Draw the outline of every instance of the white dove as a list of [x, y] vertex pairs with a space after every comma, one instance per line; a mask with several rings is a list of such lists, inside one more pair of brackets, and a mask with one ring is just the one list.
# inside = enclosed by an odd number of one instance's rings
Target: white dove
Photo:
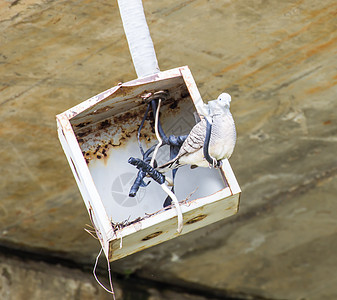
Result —
[[[209, 116], [212, 121], [212, 127], [209, 145], [209, 153], [212, 158], [219, 161], [223, 159], [228, 158], [232, 155], [236, 141], [236, 133], [235, 124], [229, 108], [230, 108], [231, 97], [228, 93], [223, 93], [215, 100], [209, 101], [207, 105], [209, 110]], [[203, 150], [206, 134], [206, 128], [207, 124], [205, 118], [202, 118], [200, 122], [195, 125], [182, 145], [176, 157], [163, 165], [158, 167], [158, 171], [165, 172], [170, 169], [174, 169], [187, 164], [194, 166], [207, 167], [210, 165], [204, 157]]]

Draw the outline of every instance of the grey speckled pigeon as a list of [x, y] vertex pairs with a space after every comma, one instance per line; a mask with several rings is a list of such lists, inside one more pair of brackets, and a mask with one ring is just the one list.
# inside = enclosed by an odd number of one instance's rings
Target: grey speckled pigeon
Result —
[[[223, 159], [228, 158], [232, 155], [236, 141], [236, 130], [234, 121], [229, 109], [230, 107], [231, 97], [228, 93], [223, 93], [215, 100], [209, 101], [207, 105], [209, 110], [209, 115], [212, 120], [212, 127], [209, 146], [209, 153], [211, 157], [219, 161]], [[161, 172], [165, 172], [170, 169], [174, 169], [187, 164], [194, 166], [206, 167], [210, 166], [204, 157], [203, 149], [206, 133], [206, 121], [203, 117], [200, 122], [195, 125], [182, 145], [179, 152], [176, 157], [163, 165], [156, 168]]]

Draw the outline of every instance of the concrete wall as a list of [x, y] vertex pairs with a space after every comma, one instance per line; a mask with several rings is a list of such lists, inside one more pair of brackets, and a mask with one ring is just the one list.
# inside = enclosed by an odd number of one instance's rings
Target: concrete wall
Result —
[[[224, 90], [232, 95], [232, 112], [237, 124], [238, 138], [236, 149], [230, 161], [243, 191], [239, 215], [112, 264], [113, 271], [186, 288], [201, 288], [211, 294], [228, 295], [244, 298], [291, 299], [337, 299], [336, 221], [334, 215], [336, 208], [336, 135], [337, 131], [336, 14], [336, 1], [244, 1], [189, 0], [159, 1], [145, 0], [144, 4], [160, 67], [164, 70], [189, 64], [204, 101], [216, 98]], [[55, 115], [117, 84], [136, 78], [124, 35], [116, 1], [83, 1], [22, 0], [0, 2], [0, 175], [0, 244], [38, 254], [61, 257], [81, 265], [94, 260], [99, 244], [82, 230], [90, 221], [56, 135]], [[11, 299], [22, 297], [57, 299], [56, 292], [62, 290], [63, 299], [89, 298], [94, 294], [99, 300], [107, 297], [89, 277], [80, 271], [51, 267], [36, 263], [32, 264], [17, 259], [1, 262], [2, 293]]]

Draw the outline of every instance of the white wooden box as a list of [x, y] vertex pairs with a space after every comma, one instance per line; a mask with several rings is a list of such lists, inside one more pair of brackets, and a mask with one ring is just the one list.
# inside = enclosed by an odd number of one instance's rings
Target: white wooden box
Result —
[[[203, 103], [189, 68], [185, 66], [120, 84], [97, 95], [62, 113], [57, 115], [58, 135], [93, 224], [106, 256], [113, 261], [178, 236], [176, 211], [174, 207], [164, 210], [162, 206], [166, 196], [158, 184], [152, 181], [147, 187], [141, 188], [134, 198], [129, 197], [128, 193], [138, 170], [127, 162], [130, 156], [142, 158], [137, 141], [137, 131], [147, 106], [142, 100], [141, 96], [161, 90], [167, 91], [171, 97], [164, 101], [160, 110], [161, 114], [160, 120], [167, 135], [173, 134], [178, 135], [187, 134], [195, 124], [193, 112], [203, 113]], [[238, 210], [241, 191], [228, 161], [224, 160], [221, 169], [196, 168], [192, 170], [187, 166], [179, 168], [175, 181], [175, 192], [181, 204], [184, 221], [183, 234], [215, 222], [235, 214]], [[145, 150], [156, 142], [151, 122], [147, 121], [142, 130], [141, 140]], [[157, 157], [160, 163], [168, 161], [168, 149], [162, 147]]]

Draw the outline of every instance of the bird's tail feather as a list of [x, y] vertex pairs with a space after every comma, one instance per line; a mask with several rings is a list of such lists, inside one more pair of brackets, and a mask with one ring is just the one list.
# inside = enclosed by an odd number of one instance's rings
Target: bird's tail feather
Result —
[[183, 165], [179, 163], [179, 159], [173, 159], [162, 165], [158, 167], [157, 168], [157, 169], [159, 172], [164, 173], [171, 170], [176, 169], [182, 166]]

